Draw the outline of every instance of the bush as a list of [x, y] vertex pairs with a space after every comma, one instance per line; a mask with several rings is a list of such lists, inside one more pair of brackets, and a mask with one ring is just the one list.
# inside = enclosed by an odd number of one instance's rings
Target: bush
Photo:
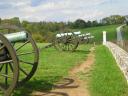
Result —
[[36, 42], [41, 42], [39, 43], [43, 42], [44, 39], [43, 38], [39, 33], [35, 34], [32, 34], [32, 36]]

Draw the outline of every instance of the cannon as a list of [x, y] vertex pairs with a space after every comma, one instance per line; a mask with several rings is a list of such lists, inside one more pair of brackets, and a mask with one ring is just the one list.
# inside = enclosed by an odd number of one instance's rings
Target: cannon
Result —
[[62, 51], [73, 51], [77, 48], [79, 43], [78, 40], [78, 39], [75, 34], [79, 34], [76, 32], [72, 33], [64, 33], [56, 34], [56, 36], [54, 41], [54, 45], [57, 50]]
[[56, 36], [54, 41], [54, 45], [56, 49], [63, 51], [75, 51], [79, 44], [84, 43], [89, 43], [90, 39], [91, 39], [95, 37], [90, 35], [92, 34], [89, 33], [83, 34], [82, 35], [80, 31], [76, 32], [66, 33], [62, 33], [56, 34]]
[[[20, 87], [21, 86], [25, 83], [31, 79], [35, 72], [36, 72], [39, 60], [39, 51], [40, 51], [45, 48], [48, 48], [54, 46], [56, 49], [66, 51], [73, 51], [77, 48], [80, 43], [84, 41], [88, 42], [89, 38], [93, 38], [94, 37], [89, 34], [81, 34], [81, 32], [77, 32], [65, 33], [56, 34], [54, 41], [51, 44], [41, 48], [38, 48], [30, 33], [29, 33], [25, 31], [20, 31], [20, 32], [5, 34], [0, 33], [0, 95], [9, 96], [11, 96], [10, 95], [16, 87]], [[27, 48], [28, 46], [30, 50], [28, 52]]]
[[[21, 32], [13, 33], [4, 35], [0, 33], [0, 94], [4, 94], [4, 96], [10, 96], [10, 95], [16, 86], [17, 87], [21, 86], [31, 78], [34, 74], [37, 68], [39, 59], [39, 51], [37, 46], [35, 42], [32, 38], [30, 34], [24, 31]], [[30, 49], [28, 53], [25, 48], [28, 46], [31, 50]], [[28, 58], [31, 58], [31, 60], [26, 59]]]

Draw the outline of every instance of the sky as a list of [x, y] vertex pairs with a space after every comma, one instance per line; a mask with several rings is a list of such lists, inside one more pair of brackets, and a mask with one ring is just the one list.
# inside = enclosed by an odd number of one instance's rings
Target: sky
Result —
[[0, 0], [0, 18], [4, 19], [7, 18], [18, 17], [22, 20], [26, 20], [34, 22], [37, 21], [58, 21], [56, 22], [65, 21], [63, 22], [70, 21], [74, 21], [79, 18], [79, 19], [88, 20], [99, 20], [107, 16], [114, 15], [128, 15], [128, 0]]

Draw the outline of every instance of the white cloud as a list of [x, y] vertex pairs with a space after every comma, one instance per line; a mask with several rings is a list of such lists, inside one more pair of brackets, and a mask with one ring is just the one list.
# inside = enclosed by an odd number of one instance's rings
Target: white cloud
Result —
[[96, 19], [102, 17], [104, 17], [107, 13], [103, 10], [97, 9], [97, 6], [99, 6], [103, 3], [109, 0], [47, 0], [47, 2], [42, 2], [37, 6], [32, 6], [31, 1], [32, 0], [0, 0], [0, 5], [4, 6], [8, 4], [12, 5], [9, 7], [11, 8], [7, 8], [5, 7], [4, 9], [0, 9], [0, 17], [5, 18], [13, 17], [17, 16], [21, 18], [23, 20], [38, 21], [44, 21], [42, 20], [51, 21], [69, 21], [67, 20], [73, 21], [79, 18], [86, 19], [84, 20]]

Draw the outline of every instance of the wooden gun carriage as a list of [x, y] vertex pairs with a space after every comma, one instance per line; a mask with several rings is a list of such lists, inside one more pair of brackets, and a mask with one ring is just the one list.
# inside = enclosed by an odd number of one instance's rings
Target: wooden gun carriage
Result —
[[90, 35], [92, 34], [89, 33], [83, 34], [82, 35], [80, 31], [76, 32], [68, 33], [63, 33], [57, 34], [55, 38], [54, 43], [55, 48], [59, 49], [57, 50], [68, 51], [75, 51], [79, 44], [84, 43], [89, 43], [89, 41], [93, 38], [95, 37]]
[[[36, 44], [32, 38], [30, 34], [24, 31], [21, 32], [8, 34], [4, 35], [0, 33], [0, 89], [4, 95], [5, 96], [10, 96], [10, 95], [14, 89], [14, 88], [22, 85], [30, 79], [34, 74], [37, 68], [38, 63], [39, 59], [39, 52]], [[32, 49], [28, 52], [27, 53], [26, 50], [21, 49], [26, 46], [27, 46], [27, 43], [31, 48]], [[22, 57], [27, 57], [32, 59], [33, 60], [28, 60], [25, 58]], [[17, 42], [23, 42], [20, 44], [16, 45]]]

